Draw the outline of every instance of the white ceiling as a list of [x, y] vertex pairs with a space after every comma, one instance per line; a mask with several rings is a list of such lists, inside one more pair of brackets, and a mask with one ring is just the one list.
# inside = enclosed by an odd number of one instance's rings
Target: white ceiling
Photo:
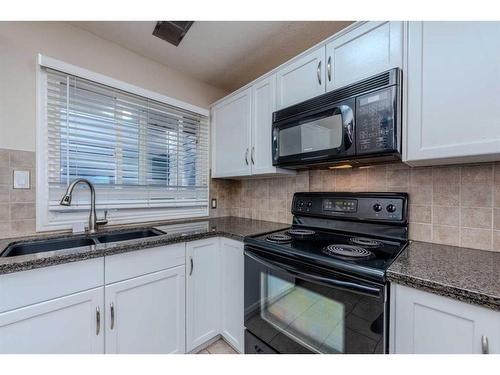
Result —
[[336, 32], [346, 27], [351, 21], [302, 21], [298, 22], [284, 21], [196, 21], [183, 39], [178, 47], [151, 35], [157, 21], [115, 21], [111, 22], [70, 22], [74, 25], [122, 46], [141, 55], [180, 71], [192, 77], [230, 92], [240, 87]]

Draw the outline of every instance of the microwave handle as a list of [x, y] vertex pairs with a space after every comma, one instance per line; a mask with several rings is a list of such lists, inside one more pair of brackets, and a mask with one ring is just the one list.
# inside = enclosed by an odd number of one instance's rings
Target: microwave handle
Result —
[[245, 255], [267, 267], [276, 271], [279, 271], [290, 274], [295, 277], [303, 279], [311, 282], [322, 283], [338, 288], [370, 296], [377, 297], [381, 297], [381, 288], [373, 287], [352, 282], [344, 281], [312, 274], [298, 269], [290, 265], [279, 262], [267, 260], [262, 257], [257, 255], [250, 251], [245, 250]]

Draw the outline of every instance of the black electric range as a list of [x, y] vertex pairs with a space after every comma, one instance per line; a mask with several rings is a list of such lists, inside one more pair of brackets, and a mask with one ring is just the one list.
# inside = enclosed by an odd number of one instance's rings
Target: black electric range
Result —
[[268, 352], [275, 353], [386, 353], [388, 345], [388, 306], [389, 292], [385, 278], [385, 271], [406, 246], [408, 241], [407, 213], [408, 197], [406, 193], [296, 193], [292, 203], [293, 223], [290, 228], [245, 239], [245, 337], [246, 353]]

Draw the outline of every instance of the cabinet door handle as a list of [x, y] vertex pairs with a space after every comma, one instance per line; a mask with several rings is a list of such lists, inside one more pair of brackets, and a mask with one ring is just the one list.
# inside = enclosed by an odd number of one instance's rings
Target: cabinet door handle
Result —
[[189, 275], [191, 276], [193, 272], [194, 266], [193, 258], [191, 256], [190, 258], [190, 271]]
[[320, 86], [322, 84], [321, 75], [321, 67], [322, 63], [323, 62], [319, 61], [317, 69], [317, 78]]
[[255, 148], [256, 147], [252, 146], [251, 155], [251, 161], [253, 165], [255, 164], [254, 160]]
[[96, 335], [99, 335], [100, 331], [100, 325], [101, 320], [100, 315], [100, 309], [97, 305], [96, 310]]
[[115, 325], [115, 310], [114, 305], [112, 302], [110, 305], [110, 310], [111, 320], [110, 329], [113, 330]]
[[250, 149], [246, 148], [245, 157], [245, 161], [247, 166], [249, 165], [248, 156], [249, 150]]
[[331, 82], [331, 67], [332, 69], [331, 62], [331, 56], [328, 57], [327, 65], [327, 69], [328, 81]]
[[488, 337], [484, 335], [482, 336], [481, 337], [481, 342], [482, 354], [489, 354], [489, 348]]

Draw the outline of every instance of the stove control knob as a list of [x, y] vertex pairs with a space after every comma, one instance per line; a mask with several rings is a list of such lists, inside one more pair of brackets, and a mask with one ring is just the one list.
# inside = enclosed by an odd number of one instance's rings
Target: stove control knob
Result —
[[298, 201], [297, 204], [298, 207], [301, 208], [304, 206], [304, 202], [302, 201]]
[[312, 201], [308, 201], [307, 203], [307, 207], [310, 207], [308, 208], [312, 207]]
[[380, 203], [377, 203], [373, 205], [373, 210], [376, 212], [380, 212], [382, 209], [382, 207]]
[[396, 206], [392, 204], [388, 204], [390, 205], [387, 205], [386, 210], [390, 213], [394, 213], [396, 210]]

